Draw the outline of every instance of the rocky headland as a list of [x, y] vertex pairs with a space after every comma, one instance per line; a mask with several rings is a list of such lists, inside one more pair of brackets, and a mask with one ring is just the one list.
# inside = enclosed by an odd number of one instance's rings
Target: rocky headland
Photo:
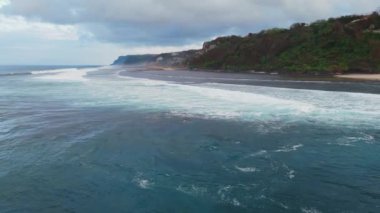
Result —
[[234, 36], [220, 37], [214, 40], [205, 42], [202, 49], [171, 53], [121, 56], [112, 64], [116, 65], [129, 64], [139, 64], [143, 63], [152, 65], [181, 67], [195, 70], [199, 69], [235, 72], [249, 72], [256, 71], [277, 72], [285, 74], [302, 74], [329, 75], [355, 73], [380, 73], [380, 16], [378, 12], [367, 15], [353, 15], [316, 21], [310, 24], [302, 23], [293, 24], [289, 29], [275, 28], [266, 30], [256, 33], [251, 33], [245, 36]]

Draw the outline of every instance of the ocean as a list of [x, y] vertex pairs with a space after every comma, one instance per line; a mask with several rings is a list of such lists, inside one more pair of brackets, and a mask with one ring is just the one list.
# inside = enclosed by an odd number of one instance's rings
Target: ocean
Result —
[[0, 68], [0, 212], [290, 212], [313, 213], [340, 212], [380, 212], [380, 82], [320, 81], [311, 81], [256, 74], [252, 75], [178, 71], [136, 71], [135, 67], [105, 67], [9, 66]]

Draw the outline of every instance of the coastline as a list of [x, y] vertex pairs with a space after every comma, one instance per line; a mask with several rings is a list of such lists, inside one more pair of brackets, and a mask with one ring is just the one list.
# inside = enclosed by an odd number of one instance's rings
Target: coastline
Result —
[[380, 74], [364, 74], [360, 73], [342, 74], [309, 74], [293, 73], [289, 73], [269, 71], [256, 71], [238, 72], [231, 70], [223, 70], [215, 69], [217, 70], [207, 69], [190, 69], [186, 67], [181, 66], [166, 66], [154, 64], [141, 64], [136, 67], [127, 65], [124, 67], [134, 67], [134, 69], [129, 71], [185, 71], [197, 73], [214, 73], [217, 75], [222, 74], [233, 74], [237, 76], [241, 75], [248, 76], [268, 76], [279, 77], [285, 79], [295, 79], [299, 81], [321, 81], [342, 82], [349, 81], [347, 82], [370, 81], [380, 81]]
[[[137, 78], [142, 78], [154, 80], [159, 80], [177, 83], [188, 84], [211, 84], [216, 83], [225, 84], [246, 85], [270, 87], [297, 89], [345, 92], [363, 93], [380, 94], [380, 86], [379, 81], [369, 81], [365, 79], [339, 78], [335, 76], [297, 75], [284, 75], [280, 73], [275, 75], [270, 73], [258, 72], [237, 73], [235, 72], [224, 72], [208, 70], [192, 70], [184, 68], [153, 66], [144, 65], [140, 66], [125, 66], [119, 71], [119, 75]], [[367, 87], [369, 83], [372, 87]]]
[[380, 74], [344, 74], [340, 75], [335, 75], [336, 78], [345, 79], [359, 80], [376, 81], [380, 81]]

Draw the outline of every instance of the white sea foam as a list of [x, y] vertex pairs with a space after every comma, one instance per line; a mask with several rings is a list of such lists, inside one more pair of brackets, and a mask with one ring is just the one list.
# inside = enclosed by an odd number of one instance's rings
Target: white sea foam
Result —
[[302, 210], [301, 211], [304, 213], [323, 213], [315, 208], [304, 207], [300, 209]]
[[153, 185], [153, 183], [146, 179], [143, 179], [139, 177], [135, 177], [137, 178], [134, 178], [133, 182], [135, 182], [137, 186], [143, 189], [150, 189]]
[[232, 204], [235, 206], [241, 206], [241, 203], [235, 198], [232, 199]]
[[48, 70], [36, 71], [32, 71], [31, 74], [36, 75], [52, 74], [60, 73], [65, 72], [69, 72], [76, 71], [79, 69], [75, 68], [69, 68], [65, 69], [58, 69]]
[[231, 191], [233, 188], [233, 187], [229, 185], [227, 186], [223, 186], [220, 188], [219, 189], [217, 193], [221, 201], [228, 203], [235, 206], [243, 206], [243, 205], [237, 198], [230, 196]]
[[220, 196], [221, 200], [226, 200], [227, 198], [226, 194], [228, 194], [232, 188], [232, 186], [228, 185], [226, 186], [224, 186], [220, 188], [219, 187], [218, 194]]
[[240, 171], [245, 173], [249, 173], [260, 172], [260, 170], [254, 167], [243, 167], [235, 166], [236, 169]]
[[176, 190], [189, 195], [197, 197], [204, 196], [205, 196], [208, 190], [204, 187], [193, 185], [188, 186], [184, 185], [181, 185], [177, 187]]
[[81, 81], [81, 82], [90, 80], [85, 77], [87, 74], [89, 72], [97, 70], [97, 69], [92, 68], [88, 69], [81, 69], [73, 68], [71, 69], [61, 69], [55, 70], [37, 71], [33, 71], [32, 74], [37, 76], [35, 78], [44, 80], [59, 81]]
[[300, 148], [304, 146], [303, 144], [297, 144], [299, 145], [288, 146], [284, 146], [279, 149], [274, 151], [275, 152], [289, 152], [296, 151]]
[[231, 186], [221, 186], [223, 187], [219, 188], [218, 193], [217, 191], [220, 200], [231, 205], [238, 206], [244, 206], [238, 199], [232, 196], [231, 195], [231, 190], [234, 188]]
[[351, 147], [355, 147], [357, 143], [363, 143], [372, 144], [376, 141], [374, 136], [364, 133], [360, 133], [356, 135], [355, 135], [346, 136], [339, 138], [335, 141], [327, 143], [330, 145], [335, 145]]
[[[109, 76], [95, 77], [87, 75], [88, 69], [83, 70], [57, 70], [38, 72], [34, 74], [34, 78], [52, 81], [91, 81], [91, 83], [81, 84], [82, 88], [78, 88], [74, 94], [70, 91], [65, 94], [72, 104], [77, 105], [95, 106], [108, 105], [127, 106], [132, 109], [154, 111], [166, 111], [178, 116], [217, 119], [231, 119], [251, 122], [255, 121], [262, 126], [262, 134], [268, 134], [273, 131], [279, 131], [295, 122], [301, 121], [314, 123], [319, 122], [323, 124], [344, 125], [356, 127], [368, 126], [379, 128], [378, 121], [380, 117], [380, 95], [347, 93], [276, 88], [244, 85], [231, 85], [215, 83], [211, 83], [189, 85], [158, 80], [154, 80], [122, 76], [114, 79], [114, 75], [119, 71], [103, 71]], [[294, 151], [300, 147], [284, 147], [277, 152]], [[59, 98], [65, 98], [60, 94]]]
[[132, 182], [136, 184], [139, 188], [145, 189], [149, 189], [153, 187], [154, 183], [152, 182], [146, 178], [145, 178], [143, 173], [139, 172], [132, 180]]
[[310, 110], [306, 109], [304, 115], [309, 119], [317, 122], [330, 123], [336, 123], [340, 125], [353, 126], [358, 126], [358, 121], [364, 121], [363, 125], [367, 125], [369, 120], [372, 124], [380, 119], [380, 108], [378, 107], [380, 103], [380, 95], [376, 94], [355, 93], [347, 92], [324, 91], [300, 89], [278, 88], [258, 86], [236, 85], [231, 85], [216, 83], [209, 83], [210, 86], [218, 88], [228, 88], [231, 90], [243, 91], [248, 93], [252, 92], [270, 96], [276, 98], [309, 104], [314, 107]]
[[355, 136], [350, 136], [345, 138], [346, 141], [353, 142], [358, 142], [373, 143], [375, 139], [374, 136], [364, 133], [359, 134], [361, 135]]
[[[359, 94], [304, 90], [275, 88], [240, 85], [210, 84], [185, 85], [178, 83], [173, 83], [165, 81], [126, 77], [122, 77], [128, 81], [120, 88], [116, 89], [120, 92], [115, 92], [116, 88], [112, 86], [112, 93], [122, 100], [129, 102], [144, 104], [146, 108], [167, 110], [176, 115], [189, 117], [196, 116], [208, 118], [237, 119], [247, 121], [259, 120], [286, 121], [295, 121], [299, 120], [308, 121], [330, 123], [337, 123], [347, 125], [357, 125], [358, 120], [362, 120], [368, 125], [368, 121], [373, 122], [377, 121], [380, 116], [380, 111], [377, 106], [380, 104], [380, 95]], [[277, 122], [272, 125], [265, 127], [266, 131], [277, 128], [281, 131], [282, 122]], [[344, 99], [340, 101], [333, 101], [336, 99]], [[363, 102], [368, 103], [362, 107]], [[131, 98], [132, 93], [136, 94]]]
[[261, 150], [257, 152], [250, 155], [250, 157], [255, 157], [265, 155], [268, 153], [266, 150]]
[[295, 171], [294, 170], [290, 170], [287, 174], [288, 178], [291, 179], [295, 178]]
[[183, 85], [183, 89], [193, 92], [197, 93], [200, 95], [208, 97], [210, 99], [216, 99], [243, 104], [248, 104], [264, 106], [271, 106], [280, 109], [286, 106], [285, 108], [293, 108], [302, 112], [309, 112], [313, 110], [313, 106], [309, 104], [296, 101], [286, 100], [284, 99], [274, 98], [270, 96], [253, 93], [249, 93], [245, 92], [228, 90], [224, 89], [220, 89], [204, 87]]
[[145, 189], [149, 188], [150, 184], [151, 185], [149, 181], [150, 180], [146, 180], [142, 179], [144, 180], [139, 180], [138, 183], [139, 187]]
[[134, 100], [145, 103], [148, 106], [167, 108], [173, 114], [181, 116], [197, 116], [205, 118], [213, 118], [234, 119], [251, 120], [269, 115], [260, 110], [264, 109], [275, 112], [277, 110], [279, 115], [289, 113], [297, 115], [312, 111], [313, 107], [312, 105], [298, 101], [294, 101], [271, 97], [271, 96], [252, 93], [207, 87], [202, 85], [187, 85], [163, 81], [128, 77], [122, 76], [127, 82], [123, 86], [131, 89], [123, 94], [125, 95], [132, 92], [139, 93], [133, 99], [126, 97], [129, 101]]

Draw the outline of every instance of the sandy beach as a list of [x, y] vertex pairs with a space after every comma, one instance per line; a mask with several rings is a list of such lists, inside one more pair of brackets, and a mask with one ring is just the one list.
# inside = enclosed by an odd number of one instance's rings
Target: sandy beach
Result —
[[380, 74], [345, 74], [343, 75], [337, 75], [334, 77], [343, 78], [351, 79], [364, 80], [369, 80], [380, 81]]
[[142, 66], [138, 67], [128, 66], [124, 66], [118, 71], [121, 76], [167, 81], [178, 83], [191, 84], [211, 84], [216, 83], [225, 84], [246, 85], [272, 87], [314, 90], [335, 91], [378, 94], [380, 90], [379, 81], [370, 81], [362, 79], [336, 78], [338, 77], [317, 77], [313, 76], [309, 77], [289, 76], [264, 74], [242, 73], [227, 73], [203, 71], [191, 71], [183, 69], [160, 70]]

